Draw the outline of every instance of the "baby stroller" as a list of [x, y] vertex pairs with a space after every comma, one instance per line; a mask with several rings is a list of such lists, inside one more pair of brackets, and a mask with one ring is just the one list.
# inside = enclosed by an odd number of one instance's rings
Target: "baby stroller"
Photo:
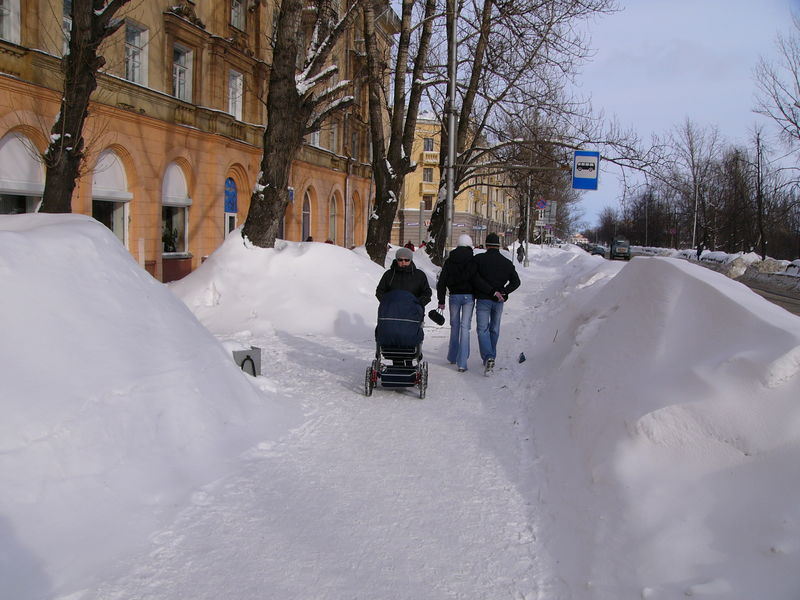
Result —
[[417, 387], [421, 399], [425, 397], [427, 387], [428, 371], [427, 362], [422, 361], [422, 346], [424, 309], [417, 299], [408, 291], [396, 290], [385, 294], [379, 306], [376, 333], [376, 349], [375, 358], [367, 369], [365, 377], [365, 394], [370, 397], [379, 379], [383, 387], [392, 388]]

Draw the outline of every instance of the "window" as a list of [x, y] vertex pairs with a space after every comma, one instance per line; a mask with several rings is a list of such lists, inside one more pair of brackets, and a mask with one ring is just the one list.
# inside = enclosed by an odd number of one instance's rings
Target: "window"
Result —
[[304, 193], [304, 198], [302, 212], [302, 239], [305, 241], [309, 241], [310, 235], [310, 220], [311, 216], [310, 207], [310, 200], [308, 192]]
[[335, 121], [330, 125], [329, 146], [329, 150], [336, 152], [338, 147], [338, 125]]
[[423, 195], [424, 210], [432, 210], [433, 200], [433, 196], [431, 195]]
[[238, 120], [242, 120], [243, 81], [243, 75], [236, 71], [232, 70], [229, 72], [228, 91], [228, 112]]
[[318, 130], [309, 134], [308, 139], [309, 144], [315, 147], [320, 147], [320, 131]]
[[337, 239], [336, 237], [337, 205], [336, 196], [331, 197], [329, 205], [329, 228], [328, 239], [336, 243]]
[[129, 81], [143, 85], [147, 85], [147, 54], [146, 50], [147, 40], [147, 30], [127, 21], [125, 35], [125, 78]]
[[424, 167], [426, 168], [423, 168], [423, 181], [427, 183], [432, 183], [433, 181], [433, 168], [428, 167]]
[[19, 0], [0, 0], [0, 38], [18, 44], [20, 41], [20, 15]]
[[230, 177], [226, 179], [224, 187], [224, 229], [226, 238], [237, 226], [238, 200], [238, 189], [234, 179]]
[[353, 131], [351, 135], [351, 143], [350, 154], [352, 158], [358, 160], [359, 156], [359, 136], [358, 132]]
[[186, 237], [188, 217], [188, 208], [185, 206], [170, 206], [164, 205], [162, 208], [162, 241], [164, 254], [179, 253], [187, 253], [187, 241]]
[[127, 246], [127, 233], [126, 228], [128, 211], [127, 207], [133, 196], [128, 190], [126, 173], [123, 165], [116, 153], [110, 150], [105, 150], [100, 155], [94, 168], [92, 180], [92, 217], [108, 227], [117, 237], [123, 245]]
[[231, 25], [239, 30], [244, 31], [245, 29], [245, 23], [244, 0], [231, 0]]
[[433, 138], [426, 137], [423, 141], [424, 143], [424, 151], [429, 152], [434, 151], [434, 142]]
[[71, 36], [72, 18], [72, 0], [63, 0], [63, 9], [62, 28], [64, 37], [63, 52], [66, 56], [68, 52], [69, 41]]
[[188, 195], [186, 181], [183, 171], [176, 163], [170, 163], [166, 170], [162, 187], [162, 250], [164, 254], [188, 254], [189, 249], [188, 238], [188, 230], [189, 208], [192, 202]]
[[177, 44], [173, 47], [173, 96], [184, 101], [190, 102], [192, 97], [192, 73], [193, 53], [188, 49]]

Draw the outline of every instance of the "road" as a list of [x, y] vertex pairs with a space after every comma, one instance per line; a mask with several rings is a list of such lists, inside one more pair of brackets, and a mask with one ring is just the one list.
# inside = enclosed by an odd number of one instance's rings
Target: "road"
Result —
[[761, 282], [753, 283], [742, 281], [755, 292], [770, 301], [784, 308], [795, 315], [800, 315], [800, 295], [796, 292], [791, 291], [769, 286]]

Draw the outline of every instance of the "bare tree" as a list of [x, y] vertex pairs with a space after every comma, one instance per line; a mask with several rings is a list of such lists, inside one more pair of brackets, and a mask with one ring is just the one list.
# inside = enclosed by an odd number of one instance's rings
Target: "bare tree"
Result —
[[[331, 0], [283, 0], [279, 7], [267, 96], [267, 122], [264, 135], [260, 177], [251, 197], [251, 204], [242, 234], [258, 247], [273, 247], [280, 224], [289, 201], [288, 187], [291, 164], [302, 146], [305, 135], [319, 130], [325, 120], [352, 105], [353, 97], [344, 94], [351, 82], [343, 80], [333, 86], [329, 84], [338, 70], [335, 65], [325, 66], [336, 43], [353, 23], [362, 0], [352, 0], [340, 20]], [[311, 38], [308, 47], [304, 45], [305, 33], [311, 16]]]
[[[372, 166], [375, 183], [375, 204], [368, 223], [366, 248], [371, 260], [383, 265], [405, 175], [415, 168], [411, 156], [419, 109], [423, 95], [429, 48], [436, 11], [436, 0], [426, 0], [421, 4], [415, 0], [402, 0], [398, 44], [392, 56], [387, 56], [388, 45], [379, 45], [377, 24], [380, 17], [393, 14], [388, 3], [367, 1], [364, 8], [364, 36], [367, 56], [370, 132], [372, 148]], [[414, 18], [414, 10], [419, 7], [422, 13], [418, 23]], [[391, 80], [391, 93], [385, 86]]]
[[[456, 143], [455, 190], [493, 159], [498, 146], [512, 143], [504, 133], [508, 121], [532, 114], [544, 115], [553, 123], [560, 119], [567, 127], [557, 128], [562, 131], [572, 130], [571, 137], [557, 140], [566, 146], [577, 147], [584, 142], [603, 143], [603, 136], [590, 116], [586, 104], [566, 98], [564, 92], [578, 65], [590, 55], [587, 40], [577, 32], [576, 25], [580, 20], [616, 9], [613, 0], [590, 0], [579, 2], [568, 0], [527, 0], [511, 3], [494, 0], [465, 0], [459, 7], [458, 108]], [[447, 242], [445, 228], [445, 194], [441, 193], [430, 222], [428, 252], [436, 263], [441, 261]], [[429, 100], [439, 114], [444, 114], [445, 95], [441, 87], [431, 89]], [[443, 126], [441, 166], [444, 166], [448, 131]], [[445, 77], [445, 61], [440, 56], [439, 73]]]
[[60, 213], [71, 213], [71, 201], [85, 154], [83, 130], [89, 111], [90, 98], [97, 86], [97, 73], [105, 64], [105, 58], [99, 54], [100, 45], [122, 25], [122, 20], [115, 20], [115, 14], [130, 0], [72, 0], [72, 20], [67, 53], [62, 60], [62, 68], [64, 76], [64, 92], [62, 96], [60, 111], [51, 130], [50, 143], [43, 156], [46, 172], [41, 212]]
[[772, 119], [778, 126], [784, 138], [794, 145], [800, 142], [800, 17], [794, 16], [795, 32], [790, 36], [778, 35], [776, 43], [778, 54], [778, 63], [773, 64], [762, 57], [755, 70], [755, 78], [759, 94], [755, 111]]

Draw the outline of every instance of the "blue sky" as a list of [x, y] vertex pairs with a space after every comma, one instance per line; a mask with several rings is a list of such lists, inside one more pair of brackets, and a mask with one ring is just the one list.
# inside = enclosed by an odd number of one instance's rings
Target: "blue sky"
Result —
[[[655, 133], [662, 135], [689, 118], [701, 126], [716, 125], [724, 138], [732, 143], [745, 142], [756, 124], [765, 123], [767, 133], [774, 131], [766, 120], [752, 112], [756, 91], [753, 70], [760, 57], [774, 57], [777, 32], [789, 33], [793, 30], [792, 12], [800, 12], [800, 0], [618, 0], [623, 11], [591, 21], [588, 28], [596, 54], [580, 75], [578, 93], [591, 97], [594, 108], [616, 118], [622, 126], [634, 128], [645, 142]], [[606, 206], [618, 207], [621, 190], [616, 167], [601, 172], [600, 190], [584, 194], [583, 207], [587, 224], [594, 225], [598, 213]]]

